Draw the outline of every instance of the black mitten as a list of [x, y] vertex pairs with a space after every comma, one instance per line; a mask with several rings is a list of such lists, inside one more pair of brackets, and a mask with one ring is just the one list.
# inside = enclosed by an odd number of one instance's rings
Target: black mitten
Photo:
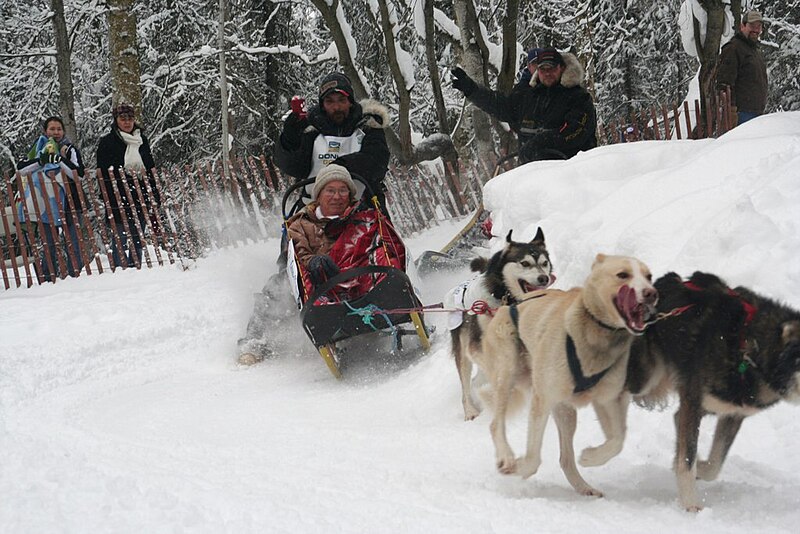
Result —
[[308, 270], [311, 281], [315, 286], [319, 285], [335, 275], [339, 274], [340, 270], [334, 261], [327, 255], [316, 255], [311, 258], [308, 263]]
[[459, 67], [455, 67], [451, 72], [454, 78], [452, 81], [452, 86], [463, 93], [467, 97], [477, 89], [477, 83], [469, 77], [465, 71]]

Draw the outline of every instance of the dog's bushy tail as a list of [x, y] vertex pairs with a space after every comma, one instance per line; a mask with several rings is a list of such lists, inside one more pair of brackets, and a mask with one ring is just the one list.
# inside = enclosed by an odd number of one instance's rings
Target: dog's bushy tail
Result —
[[470, 269], [474, 272], [485, 273], [488, 267], [489, 262], [490, 261], [483, 257], [475, 257], [470, 263]]

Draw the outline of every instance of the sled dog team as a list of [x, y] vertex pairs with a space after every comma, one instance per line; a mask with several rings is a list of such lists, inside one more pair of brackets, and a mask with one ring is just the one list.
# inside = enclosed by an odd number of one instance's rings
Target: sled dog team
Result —
[[[469, 311], [452, 313], [449, 324], [453, 352], [461, 384], [465, 420], [472, 420], [481, 412], [471, 397], [473, 363], [486, 383], [480, 397], [493, 411], [490, 427], [498, 470], [503, 474], [534, 475], [540, 466], [542, 441], [547, 420], [552, 414], [558, 429], [561, 467], [568, 481], [579, 494], [600, 497], [602, 493], [587, 483], [577, 469], [573, 442], [578, 408], [592, 404], [607, 440], [603, 444], [582, 450], [581, 466], [600, 466], [621, 452], [625, 438], [627, 409], [631, 400], [645, 407], [664, 405], [670, 393], [677, 393], [675, 470], [680, 504], [690, 512], [703, 509], [694, 479], [715, 480], [744, 419], [783, 400], [800, 404], [800, 313], [742, 287], [731, 289], [714, 274], [695, 272], [687, 282], [672, 272], [653, 282], [649, 268], [636, 258], [598, 254], [583, 286], [565, 291], [548, 288], [555, 279], [541, 228], [530, 243], [512, 241], [509, 231], [504, 248], [487, 260], [478, 257], [470, 266], [480, 274], [448, 292], [444, 306]], [[527, 451], [517, 458], [506, 437], [506, 416], [528, 400]], [[697, 459], [699, 425], [704, 414], [716, 414], [717, 424], [708, 458], [704, 462]]]

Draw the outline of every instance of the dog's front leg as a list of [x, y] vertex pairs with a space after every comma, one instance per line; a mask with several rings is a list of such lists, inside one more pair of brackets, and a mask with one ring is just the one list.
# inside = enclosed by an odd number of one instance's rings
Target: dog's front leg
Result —
[[492, 380], [493, 409], [493, 418], [490, 424], [490, 430], [495, 448], [497, 469], [504, 474], [513, 474], [516, 470], [514, 453], [507, 440], [506, 427], [506, 420], [509, 401], [513, 384], [513, 373], [511, 369], [507, 369], [499, 365]]
[[541, 395], [534, 391], [531, 402], [528, 425], [528, 433], [527, 450], [525, 456], [517, 460], [517, 472], [524, 478], [528, 478], [536, 473], [541, 463], [541, 450], [544, 433], [550, 410], [550, 406]]
[[696, 485], [696, 470], [697, 448], [700, 423], [703, 415], [700, 395], [693, 392], [700, 390], [698, 384], [695, 388], [690, 383], [679, 390], [679, 408], [675, 416], [676, 430], [676, 448], [675, 467], [680, 504], [688, 511], [696, 512], [702, 510], [703, 507], [697, 494]]
[[708, 481], [715, 480], [721, 469], [730, 448], [742, 424], [744, 417], [739, 415], [729, 415], [725, 416], [719, 415], [709, 456], [707, 461], [698, 461], [697, 466], [697, 478]]
[[601, 497], [604, 495], [601, 492], [591, 487], [582, 477], [578, 471], [575, 460], [574, 441], [574, 437], [576, 426], [577, 413], [573, 406], [563, 403], [559, 403], [553, 410], [554, 419], [558, 428], [560, 448], [560, 465], [567, 479], [574, 489], [581, 495]]
[[583, 450], [580, 459], [580, 465], [585, 466], [597, 466], [605, 464], [611, 459], [619, 454], [622, 450], [626, 434], [626, 423], [627, 413], [630, 402], [630, 394], [623, 392], [616, 398], [606, 403], [595, 401], [593, 405], [606, 439], [604, 443], [596, 447], [588, 447]]
[[473, 364], [468, 351], [470, 350], [469, 343], [467, 339], [462, 340], [462, 329], [468, 329], [467, 324], [463, 324], [457, 329], [453, 330], [453, 345], [456, 364], [460, 380], [462, 392], [462, 403], [465, 421], [469, 421], [474, 419], [479, 415], [481, 410], [473, 403], [471, 392]]

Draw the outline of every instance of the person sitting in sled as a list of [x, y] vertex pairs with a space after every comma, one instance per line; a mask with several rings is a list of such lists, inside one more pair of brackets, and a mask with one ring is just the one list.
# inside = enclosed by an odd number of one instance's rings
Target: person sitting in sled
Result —
[[[322, 169], [317, 175], [312, 190], [312, 202], [290, 218], [287, 225], [289, 237], [294, 243], [295, 253], [302, 268], [306, 269], [313, 284], [317, 285], [338, 274], [339, 268], [328, 254], [344, 227], [335, 222], [358, 205], [355, 183], [347, 169], [339, 165], [331, 164]], [[270, 319], [276, 317], [276, 310], [271, 309], [270, 302], [280, 297], [274, 292], [275, 284], [271, 281], [255, 297], [254, 310], [248, 324], [246, 336], [238, 341], [240, 351], [239, 364], [250, 365], [260, 362], [272, 352], [269, 346], [267, 327], [271, 324]], [[325, 230], [332, 221], [337, 228], [335, 232]]]
[[[295, 253], [301, 266], [306, 269], [312, 282], [316, 286], [339, 273], [339, 268], [328, 254], [342, 230], [342, 226], [331, 222], [341, 218], [357, 205], [355, 184], [349, 172], [345, 167], [335, 164], [330, 164], [319, 172], [313, 185], [312, 194], [312, 202], [288, 220], [288, 237], [293, 241]], [[336, 229], [336, 231], [329, 231], [328, 226]]]

